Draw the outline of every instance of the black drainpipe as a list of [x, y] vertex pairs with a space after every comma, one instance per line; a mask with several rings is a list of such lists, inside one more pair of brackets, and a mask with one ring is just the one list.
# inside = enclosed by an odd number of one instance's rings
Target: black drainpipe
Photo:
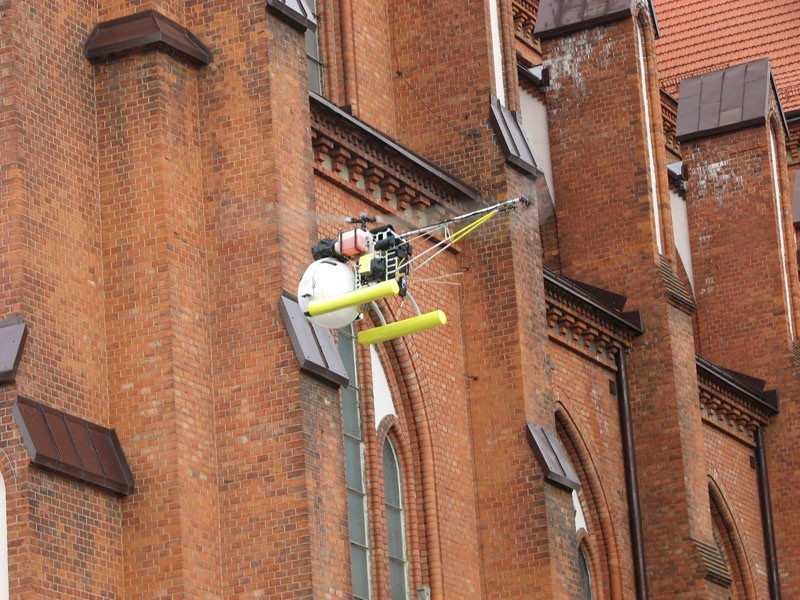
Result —
[[637, 600], [646, 600], [648, 596], [642, 530], [642, 523], [640, 507], [631, 416], [625, 355], [625, 348], [620, 348], [615, 357], [617, 366], [616, 379], [619, 407], [620, 420], [629, 517], [629, 524], [631, 532], [631, 546], [633, 557]]
[[781, 596], [777, 556], [774, 533], [769, 483], [768, 478], [763, 428], [759, 427], [755, 430], [756, 459], [759, 493], [766, 558], [768, 570], [768, 581], [771, 600], [780, 600]]

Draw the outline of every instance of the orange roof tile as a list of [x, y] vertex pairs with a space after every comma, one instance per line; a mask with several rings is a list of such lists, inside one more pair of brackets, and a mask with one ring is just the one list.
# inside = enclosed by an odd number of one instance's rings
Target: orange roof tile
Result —
[[656, 42], [657, 61], [662, 87], [675, 96], [681, 79], [765, 57], [769, 57], [784, 111], [800, 110], [800, 48], [797, 37], [800, 27], [800, 2], [795, 0], [655, 0], [655, 7], [662, 37]]

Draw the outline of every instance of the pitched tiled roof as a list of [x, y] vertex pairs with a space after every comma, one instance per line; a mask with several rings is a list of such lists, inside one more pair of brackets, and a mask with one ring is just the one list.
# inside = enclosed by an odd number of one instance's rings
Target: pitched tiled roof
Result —
[[800, 109], [800, 45], [797, 38], [800, 27], [800, 2], [796, 0], [771, 0], [767, 2], [754, 2], [750, 0], [655, 0], [661, 36], [656, 45], [659, 74], [663, 89], [676, 96], [681, 78], [695, 76], [761, 58], [769, 58], [784, 110], [791, 111]]

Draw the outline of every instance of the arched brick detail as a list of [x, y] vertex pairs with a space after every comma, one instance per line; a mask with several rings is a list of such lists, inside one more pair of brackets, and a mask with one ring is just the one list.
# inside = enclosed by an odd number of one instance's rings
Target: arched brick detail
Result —
[[[412, 562], [409, 573], [413, 586], [423, 582], [422, 562], [427, 564], [432, 598], [444, 598], [443, 577], [436, 488], [435, 463], [431, 426], [424, 399], [427, 394], [428, 387], [424, 372], [417, 368], [420, 363], [419, 353], [414, 346], [414, 341], [407, 336], [377, 346], [377, 352], [381, 356], [392, 395], [398, 415], [398, 424], [392, 423], [393, 429], [401, 435], [397, 437], [403, 462], [412, 468], [404, 468], [404, 481], [415, 494], [410, 500], [408, 509], [409, 521], [413, 520], [413, 528], [407, 528], [407, 535], [414, 543], [408, 558]], [[372, 310], [369, 317], [373, 326], [381, 324]], [[385, 303], [381, 303], [387, 317], [391, 318]], [[378, 440], [382, 443], [385, 438], [386, 432], [381, 436], [379, 431]]]
[[572, 418], [564, 405], [558, 401], [555, 414], [557, 426], [556, 430], [575, 465], [582, 483], [582, 492], [585, 503], [584, 514], [590, 524], [590, 530], [583, 540], [588, 550], [587, 555], [594, 578], [597, 596], [615, 599], [623, 597], [623, 590], [619, 552], [616, 542], [616, 537], [606, 495], [597, 470], [589, 450]]
[[[391, 435], [393, 439], [396, 451], [400, 453], [402, 479], [404, 499], [404, 508], [406, 515], [406, 539], [410, 589], [412, 590], [423, 584], [422, 575], [422, 551], [421, 553], [417, 484], [415, 473], [411, 439], [398, 418], [393, 415], [387, 415], [379, 424], [377, 432], [377, 443], [382, 452], [387, 437]], [[386, 514], [382, 514], [382, 523], [385, 523]], [[381, 476], [381, 487], [383, 481]]]
[[757, 598], [751, 569], [741, 536], [729, 506], [719, 485], [713, 478], [709, 476], [709, 492], [713, 526], [724, 539], [720, 540], [729, 563], [730, 574], [733, 580], [732, 589], [734, 600], [742, 598], [749, 600]]

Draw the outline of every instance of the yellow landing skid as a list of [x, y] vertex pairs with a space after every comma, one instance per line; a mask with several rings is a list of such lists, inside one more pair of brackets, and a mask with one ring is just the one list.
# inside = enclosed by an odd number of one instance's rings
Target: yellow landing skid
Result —
[[312, 316], [317, 316], [333, 312], [342, 309], [369, 303], [380, 299], [398, 295], [400, 290], [397, 280], [388, 280], [338, 296], [334, 298], [315, 300], [311, 300], [308, 304], [308, 314]]
[[444, 325], [447, 320], [445, 313], [441, 310], [437, 310], [432, 312], [385, 325], [362, 331], [358, 333], [358, 340], [361, 345], [370, 345], [394, 339], [406, 335], [439, 326]]

